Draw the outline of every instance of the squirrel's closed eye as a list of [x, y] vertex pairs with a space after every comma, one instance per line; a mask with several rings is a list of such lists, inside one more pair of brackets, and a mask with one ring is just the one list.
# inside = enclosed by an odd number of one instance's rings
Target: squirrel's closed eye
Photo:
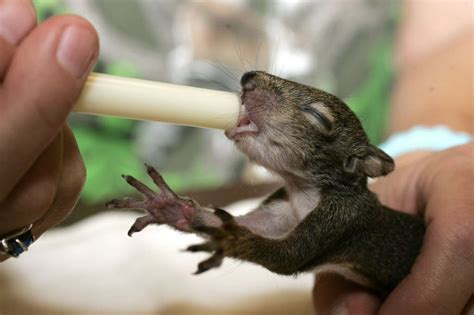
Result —
[[321, 131], [326, 132], [330, 132], [333, 128], [334, 118], [330, 110], [326, 107], [324, 103], [320, 102], [316, 102], [308, 105], [305, 105], [302, 109], [304, 115], [310, 122], [318, 127]]
[[242, 88], [243, 91], [251, 91], [255, 90], [256, 86], [255, 82], [251, 81], [249, 81], [245, 83]]

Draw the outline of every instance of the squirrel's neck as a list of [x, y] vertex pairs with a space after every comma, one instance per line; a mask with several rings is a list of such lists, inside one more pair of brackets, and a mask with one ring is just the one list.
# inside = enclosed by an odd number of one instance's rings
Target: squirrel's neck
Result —
[[292, 207], [294, 213], [297, 218], [301, 220], [311, 211], [315, 209], [318, 205], [321, 197], [320, 189], [309, 183], [300, 179], [293, 177], [289, 178], [285, 178], [285, 187], [288, 194], [290, 203]]
[[300, 219], [302, 219], [311, 211], [316, 208], [323, 197], [336, 198], [346, 196], [359, 196], [367, 194], [371, 194], [367, 186], [367, 182], [365, 178], [361, 178], [357, 181], [351, 180], [344, 181], [344, 178], [320, 176], [312, 176], [308, 178], [297, 177], [297, 176], [287, 174], [286, 176], [282, 176], [284, 180], [286, 190], [289, 196], [289, 199], [296, 216]]

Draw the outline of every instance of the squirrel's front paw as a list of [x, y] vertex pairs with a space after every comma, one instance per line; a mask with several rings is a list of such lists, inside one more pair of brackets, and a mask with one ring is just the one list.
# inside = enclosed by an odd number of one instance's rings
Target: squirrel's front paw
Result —
[[126, 181], [145, 197], [142, 201], [134, 198], [115, 199], [106, 203], [106, 207], [114, 209], [121, 209], [138, 208], [146, 210], [148, 214], [137, 219], [128, 232], [129, 236], [144, 229], [148, 225], [153, 223], [160, 224], [166, 224], [179, 230], [185, 231], [189, 231], [190, 227], [190, 223], [199, 205], [191, 199], [178, 196], [166, 183], [163, 178], [157, 170], [146, 164], [148, 174], [160, 190], [159, 193], [152, 190], [143, 183], [131, 176], [123, 176]]
[[213, 268], [219, 267], [227, 254], [235, 249], [235, 244], [243, 237], [252, 233], [246, 228], [238, 225], [231, 214], [221, 209], [216, 209], [214, 213], [222, 221], [222, 225], [219, 227], [200, 225], [192, 226], [193, 230], [201, 234], [205, 234], [210, 238], [207, 242], [200, 244], [189, 246], [185, 251], [195, 252], [204, 251], [214, 253], [211, 257], [199, 263], [197, 271], [193, 274], [199, 274]]

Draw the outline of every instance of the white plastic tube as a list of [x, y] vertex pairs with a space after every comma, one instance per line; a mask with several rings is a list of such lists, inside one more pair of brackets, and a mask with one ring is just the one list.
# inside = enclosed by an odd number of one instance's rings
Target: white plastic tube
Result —
[[143, 80], [117, 77], [100, 74], [91, 74], [80, 97], [73, 110], [80, 113], [111, 116], [133, 119], [155, 121], [206, 128], [225, 129], [236, 124], [240, 106], [238, 96], [233, 93]]

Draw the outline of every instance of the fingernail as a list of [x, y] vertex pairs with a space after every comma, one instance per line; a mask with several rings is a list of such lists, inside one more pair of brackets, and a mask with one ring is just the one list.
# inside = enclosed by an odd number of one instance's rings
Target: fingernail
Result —
[[34, 26], [36, 23], [36, 12], [31, 4], [26, 5], [16, 1], [3, 1], [0, 5], [0, 36], [4, 38], [8, 42], [13, 45], [18, 44]]
[[57, 61], [63, 68], [66, 71], [77, 78], [82, 78], [83, 76], [90, 68], [95, 56], [97, 47], [96, 36], [91, 30], [74, 26], [70, 26], [64, 30], [57, 51]]

